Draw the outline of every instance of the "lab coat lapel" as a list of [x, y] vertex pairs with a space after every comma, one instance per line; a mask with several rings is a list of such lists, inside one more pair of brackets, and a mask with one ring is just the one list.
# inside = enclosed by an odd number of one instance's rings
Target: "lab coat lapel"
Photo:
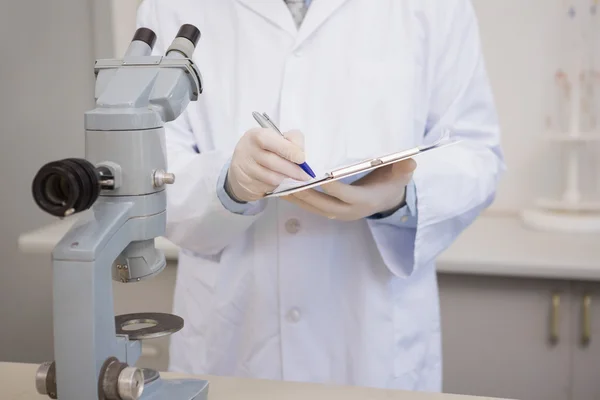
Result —
[[318, 29], [343, 5], [350, 0], [312, 0], [312, 2], [305, 18], [300, 28], [296, 42], [296, 47], [300, 46], [300, 45]]
[[295, 37], [298, 32], [292, 16], [287, 6], [283, 0], [237, 0], [237, 2], [263, 17], [286, 32]]

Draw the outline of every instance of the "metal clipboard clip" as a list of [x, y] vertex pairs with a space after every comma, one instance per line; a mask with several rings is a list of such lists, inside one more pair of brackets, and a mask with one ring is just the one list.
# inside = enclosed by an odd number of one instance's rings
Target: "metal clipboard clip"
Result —
[[430, 142], [411, 149], [364, 161], [345, 167], [337, 169], [326, 174], [328, 179], [339, 179], [359, 173], [366, 172], [374, 169], [410, 158], [417, 155], [422, 152], [439, 146], [445, 143], [450, 138], [450, 129], [443, 127], [441, 135]]

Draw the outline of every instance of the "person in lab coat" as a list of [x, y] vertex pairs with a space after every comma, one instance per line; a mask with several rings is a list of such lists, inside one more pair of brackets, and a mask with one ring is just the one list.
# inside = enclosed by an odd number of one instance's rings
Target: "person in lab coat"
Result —
[[[171, 338], [170, 369], [177, 372], [330, 383], [424, 391], [441, 391], [441, 348], [439, 304], [435, 260], [491, 201], [504, 168], [497, 117], [480, 47], [477, 19], [469, 0], [315, 0], [301, 4], [284, 0], [145, 0], [138, 11], [138, 25], [153, 29], [158, 35], [156, 54], [163, 54], [182, 23], [192, 23], [203, 32], [194, 57], [203, 75], [206, 91], [180, 118], [165, 127], [169, 169], [178, 179], [168, 188], [167, 237], [181, 248], [173, 310], [187, 321], [184, 329]], [[281, 199], [262, 198], [285, 178], [307, 179], [296, 163], [306, 161], [317, 173], [347, 160], [409, 148], [423, 143], [443, 127], [450, 128], [460, 143], [393, 166], [382, 168], [357, 181], [337, 183]], [[251, 112], [266, 111], [286, 133], [286, 138], [257, 127]]]

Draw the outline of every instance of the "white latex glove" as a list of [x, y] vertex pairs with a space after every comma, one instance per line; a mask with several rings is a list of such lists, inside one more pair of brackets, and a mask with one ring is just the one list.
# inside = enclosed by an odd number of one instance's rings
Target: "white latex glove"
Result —
[[226, 183], [226, 191], [233, 199], [239, 202], [249, 202], [259, 200], [278, 186], [284, 179], [288, 178], [303, 181], [311, 179], [298, 165], [305, 161], [304, 144], [304, 138], [301, 132], [295, 131], [284, 133], [284, 137], [270, 129], [252, 129], [245, 133], [236, 146], [229, 168]]
[[377, 169], [359, 180], [349, 185], [338, 182], [333, 182], [322, 186], [324, 193], [311, 189], [300, 192], [284, 197], [288, 201], [295, 204], [304, 209], [327, 218], [345, 221], [352, 221], [362, 219], [383, 212], [393, 212], [402, 207], [405, 203], [406, 187], [412, 178], [413, 173], [416, 168], [416, 161], [410, 159]]

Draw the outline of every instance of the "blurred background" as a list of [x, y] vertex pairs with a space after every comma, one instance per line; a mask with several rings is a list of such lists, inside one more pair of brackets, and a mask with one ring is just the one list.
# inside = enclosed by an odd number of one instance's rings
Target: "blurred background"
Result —
[[[508, 172], [503, 179], [495, 203], [439, 260], [444, 340], [444, 390], [448, 392], [535, 400], [600, 398], [600, 216], [600, 180], [598, 164], [600, 132], [595, 120], [600, 117], [600, 26], [594, 0], [472, 0], [479, 16], [484, 51], [501, 121]], [[34, 206], [30, 190], [32, 178], [43, 163], [63, 157], [84, 156], [83, 112], [93, 107], [94, 59], [101, 57], [121, 57], [134, 32], [137, 0], [3, 1], [0, 7], [0, 81], [2, 134], [0, 138], [0, 179], [3, 183], [0, 212], [0, 253], [4, 257], [0, 271], [0, 361], [37, 362], [52, 360], [52, 338], [50, 249], [67, 229]], [[170, 311], [177, 249], [171, 249], [170, 265], [166, 272], [150, 282], [124, 287], [115, 283], [116, 312]], [[142, 364], [159, 369], [167, 368], [167, 342], [159, 340], [146, 344]], [[575, 81], [581, 102], [569, 102]], [[577, 41], [582, 29], [588, 41]], [[577, 116], [579, 129], [571, 129]]]

